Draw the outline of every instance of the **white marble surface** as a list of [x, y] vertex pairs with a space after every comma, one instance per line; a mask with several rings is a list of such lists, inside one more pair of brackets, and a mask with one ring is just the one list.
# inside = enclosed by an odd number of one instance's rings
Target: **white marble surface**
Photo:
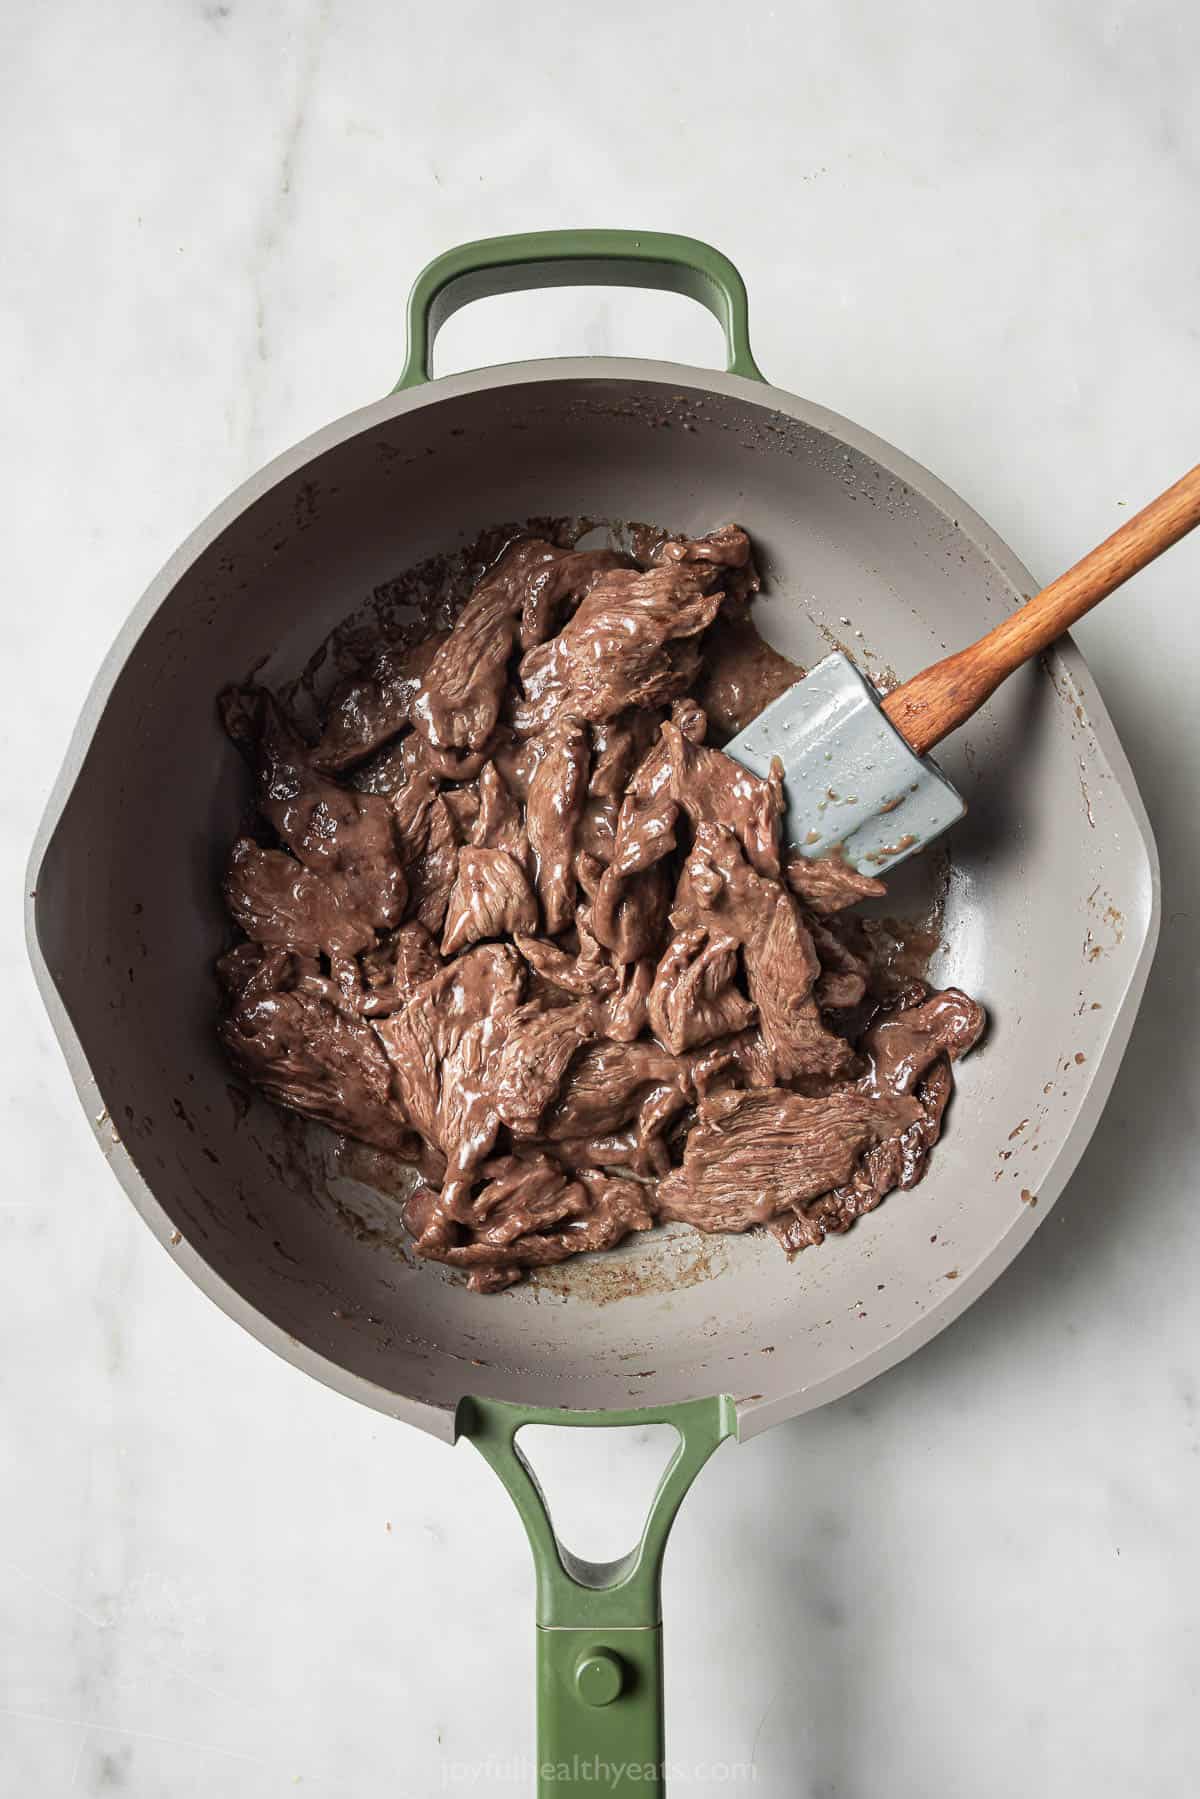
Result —
[[[1194, 102], [1200, 16], [1173, 0], [947, 5], [502, 5], [383, 6], [376, 0], [9, 0], [1, 20], [5, 526], [3, 843], [9, 1021], [1, 1046], [9, 1173], [0, 1202], [0, 1377], [3, 1383], [0, 1791], [210, 1799], [525, 1790], [507, 1760], [530, 1747], [531, 1576], [517, 1524], [483, 1464], [345, 1403], [273, 1358], [214, 1309], [163, 1256], [98, 1158], [26, 972], [17, 916], [24, 850], [93, 668], [143, 585], [196, 519], [265, 457], [390, 384], [401, 358], [400, 306], [412, 273], [437, 249], [492, 232], [584, 221], [680, 229], [713, 239], [741, 264], [751, 289], [757, 354], [773, 380], [861, 420], [938, 471], [1047, 577], [1197, 458], [1200, 383], [1200, 114]], [[719, 1457], [685, 1506], [668, 1562], [670, 1754], [695, 1772], [681, 1794], [729, 1791], [704, 1764], [754, 1761], [753, 1791], [770, 1796], [1173, 1799], [1196, 1790], [1200, 1618], [1196, 955], [1200, 543], [1179, 549], [1080, 630], [1159, 832], [1166, 887], [1162, 952], [1110, 1110], [1068, 1193], [1007, 1277], [932, 1347], [855, 1398]], [[561, 294], [480, 306], [446, 329], [441, 367], [583, 348], [711, 360], [715, 329], [681, 300]], [[575, 1470], [575, 1502], [594, 1505], [595, 1484]], [[471, 1784], [459, 1766], [504, 1763]]]

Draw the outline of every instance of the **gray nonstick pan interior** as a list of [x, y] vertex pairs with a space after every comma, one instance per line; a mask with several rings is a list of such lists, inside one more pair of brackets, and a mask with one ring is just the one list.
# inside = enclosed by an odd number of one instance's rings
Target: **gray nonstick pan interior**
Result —
[[1069, 644], [1013, 680], [939, 757], [970, 806], [947, 848], [898, 877], [894, 910], [915, 913], [940, 893], [945, 908], [933, 975], [979, 996], [992, 1016], [987, 1042], [963, 1066], [946, 1134], [920, 1187], [894, 1197], [846, 1236], [788, 1262], [766, 1238], [706, 1238], [679, 1227], [546, 1274], [496, 1298], [475, 1296], [443, 1269], [407, 1259], [393, 1209], [343, 1171], [331, 1179], [320, 1152], [260, 1101], [246, 1113], [215, 1043], [212, 959], [227, 939], [217, 880], [246, 799], [245, 772], [217, 723], [216, 692], [260, 663], [267, 682], [292, 677], [327, 631], [392, 576], [496, 523], [547, 514], [647, 520], [696, 533], [734, 517], [752, 533], [767, 578], [759, 625], [780, 649], [808, 664], [837, 642], [878, 678], [908, 674], [980, 634], [1036, 584], [976, 517], [932, 477], [848, 422], [745, 379], [644, 362], [560, 362], [455, 377], [363, 410], [289, 452], [221, 506], [163, 571], [114, 648], [85, 712], [33, 859], [30, 944], [54, 1018], [103, 1150], [151, 1226], [210, 1295], [278, 1351], [354, 1397], [448, 1437], [464, 1392], [566, 1408], [653, 1405], [725, 1391], [736, 1399], [742, 1435], [840, 1394], [925, 1341], [997, 1275], [1045, 1215], [1081, 1152], [1115, 1075], [1153, 948], [1158, 906], [1154, 848], [1128, 767], [1081, 659]]

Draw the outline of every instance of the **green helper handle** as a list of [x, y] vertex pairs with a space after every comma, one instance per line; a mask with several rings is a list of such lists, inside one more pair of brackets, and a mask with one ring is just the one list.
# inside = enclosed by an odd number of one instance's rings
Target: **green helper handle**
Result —
[[603, 230], [566, 230], [529, 233], [481, 240], [454, 248], [431, 261], [416, 279], [409, 298], [407, 359], [395, 392], [422, 385], [431, 379], [431, 354], [437, 331], [452, 314], [476, 298], [552, 286], [611, 285], [673, 291], [700, 301], [718, 320], [725, 336], [727, 372], [764, 380], [753, 358], [749, 338], [746, 288], [736, 268], [719, 250], [697, 239], [668, 233]]
[[[661, 1563], [672, 1522], [692, 1481], [719, 1444], [736, 1433], [736, 1407], [728, 1395], [654, 1408], [596, 1412], [539, 1408], [480, 1398], [463, 1398], [456, 1415], [456, 1436], [469, 1438], [499, 1476], [517, 1506], [534, 1555], [537, 1598], [537, 1799], [596, 1799], [602, 1794], [623, 1799], [662, 1799], [665, 1792], [661, 1599]], [[639, 1544], [623, 1558], [604, 1565], [582, 1561], [558, 1542], [540, 1486], [514, 1439], [522, 1425], [547, 1424], [575, 1427], [615, 1427], [655, 1423], [672, 1424], [681, 1439], [656, 1491]]]

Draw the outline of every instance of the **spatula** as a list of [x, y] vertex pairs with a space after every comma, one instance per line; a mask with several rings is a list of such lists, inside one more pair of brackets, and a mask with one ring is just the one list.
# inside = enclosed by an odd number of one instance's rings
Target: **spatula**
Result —
[[725, 746], [725, 753], [762, 777], [778, 757], [785, 775], [784, 841], [812, 858], [837, 851], [860, 872], [878, 876], [924, 846], [962, 817], [966, 805], [927, 753], [973, 715], [1012, 672], [1050, 645], [1100, 601], [1200, 523], [1200, 463], [1092, 551], [973, 645], [945, 658], [882, 697], [842, 652], [826, 657]]

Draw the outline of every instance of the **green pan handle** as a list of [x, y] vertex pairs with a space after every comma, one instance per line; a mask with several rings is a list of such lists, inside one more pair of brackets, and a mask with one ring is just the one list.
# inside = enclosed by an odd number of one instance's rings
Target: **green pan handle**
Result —
[[[660, 1582], [663, 1555], [671, 1525], [691, 1482], [719, 1444], [736, 1432], [735, 1406], [727, 1395], [661, 1407], [599, 1412], [539, 1408], [480, 1398], [463, 1398], [456, 1415], [456, 1436], [469, 1438], [505, 1484], [525, 1526], [535, 1562], [537, 1593], [538, 1799], [596, 1799], [602, 1794], [623, 1799], [664, 1799], [663, 1665]], [[679, 1445], [658, 1486], [639, 1544], [619, 1561], [600, 1564], [581, 1561], [558, 1542], [541, 1489], [514, 1439], [521, 1426], [614, 1427], [666, 1422], [678, 1431]]]
[[395, 392], [427, 383], [431, 378], [431, 354], [437, 331], [452, 314], [476, 298], [545, 287], [575, 285], [611, 285], [673, 291], [696, 299], [716, 317], [725, 335], [727, 371], [763, 381], [750, 348], [746, 287], [736, 268], [720, 251], [698, 239], [667, 233], [602, 230], [563, 230], [491, 238], [459, 246], [432, 260], [417, 277], [409, 297], [407, 359]]

